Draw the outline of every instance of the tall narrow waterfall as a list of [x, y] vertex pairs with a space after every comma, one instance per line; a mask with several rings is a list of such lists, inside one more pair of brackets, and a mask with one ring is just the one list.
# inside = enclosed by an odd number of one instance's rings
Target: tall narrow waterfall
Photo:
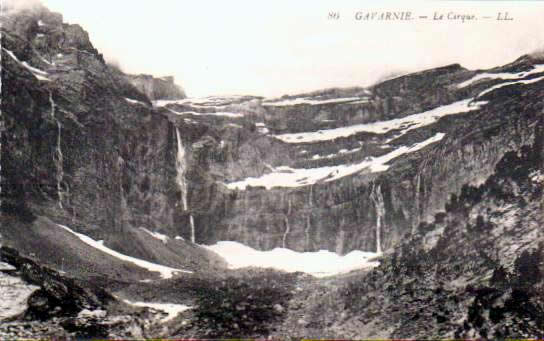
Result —
[[186, 211], [188, 207], [187, 202], [187, 186], [185, 178], [185, 173], [186, 169], [185, 162], [185, 150], [182, 143], [179, 128], [176, 127], [177, 148], [176, 165], [177, 174], [176, 175], [176, 182], [181, 192], [181, 196], [182, 210]]
[[[5, 127], [4, 118], [2, 114], [2, 110], [0, 110], [0, 218], [2, 215], [2, 185], [2, 138]], [[0, 94], [2, 93], [2, 83], [0, 78]], [[2, 98], [0, 95], [0, 107], [1, 107], [2, 102]], [[0, 61], [1, 59], [1, 52], [0, 54]]]
[[62, 127], [60, 122], [55, 114], [56, 106], [53, 98], [51, 90], [49, 93], [49, 99], [51, 107], [51, 118], [56, 122], [57, 128], [57, 135], [56, 148], [55, 153], [53, 159], [55, 165], [56, 171], [57, 191], [59, 207], [62, 209], [63, 207], [62, 203], [63, 199], [63, 194], [61, 185], [63, 180], [64, 175], [63, 166], [63, 156], [61, 148], [61, 135]]
[[286, 214], [290, 215], [291, 213], [291, 208], [292, 206], [291, 199], [289, 196], [288, 201], [288, 213]]
[[306, 223], [306, 227], [304, 231], [305, 235], [305, 244], [308, 249], [310, 248], [310, 234], [309, 234], [311, 227], [311, 218], [309, 213], [307, 216]]
[[190, 218], [191, 236], [191, 242], [194, 243], [195, 243], [196, 238], [195, 237], [195, 228], [194, 219], [192, 215], [192, 214], [188, 217]]
[[381, 226], [384, 221], [385, 215], [385, 207], [383, 199], [383, 195], [381, 189], [381, 185], [372, 184], [373, 185], [370, 197], [374, 203], [376, 211], [376, 242], [377, 248], [376, 253], [382, 253], [381, 244]]
[[[188, 211], [187, 188], [188, 188], [185, 176], [186, 170], [185, 150], [183, 145], [178, 127], [176, 127], [177, 150], [176, 161], [176, 168], [177, 172], [176, 177], [176, 182], [180, 190], [181, 194], [181, 202], [183, 211]], [[189, 216], [191, 232], [191, 242], [195, 243], [195, 232], [194, 219], [191, 213]]]
[[285, 225], [285, 231], [283, 235], [282, 242], [282, 247], [285, 248], [286, 248], [286, 242], [287, 236], [290, 231], [289, 220], [288, 222], [288, 217], [286, 216], [284, 221]]
[[413, 227], [417, 227], [420, 222], [421, 218], [421, 210], [422, 212], [421, 203], [421, 172], [418, 171], [417, 175], [416, 176], [415, 199], [415, 217]]

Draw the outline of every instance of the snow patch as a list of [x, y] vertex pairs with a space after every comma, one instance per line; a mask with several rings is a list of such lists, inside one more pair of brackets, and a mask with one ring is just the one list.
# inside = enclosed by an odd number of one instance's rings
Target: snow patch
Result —
[[178, 273], [193, 273], [190, 271], [177, 269], [153, 263], [122, 254], [107, 247], [101, 244], [89, 237], [85, 235], [78, 233], [63, 225], [57, 224], [58, 226], [76, 236], [82, 241], [87, 244], [103, 252], [121, 260], [132, 263], [140, 267], [152, 272], [159, 272], [162, 278], [166, 279], [171, 278]]
[[355, 148], [350, 150], [346, 149], [343, 149], [339, 150], [337, 154], [331, 154], [324, 156], [318, 155], [320, 154], [315, 154], [312, 158], [313, 160], [326, 159], [331, 159], [340, 155], [341, 153], [342, 155], [349, 154], [353, 154], [363, 149], [360, 146], [359, 148]]
[[49, 81], [51, 80], [46, 77], [48, 73], [44, 71], [31, 66], [26, 62], [22, 62], [17, 58], [13, 52], [5, 48], [2, 48], [9, 56], [13, 58], [16, 62], [24, 67], [30, 71], [38, 80], [43, 81]]
[[485, 79], [500, 79], [507, 80], [524, 78], [532, 74], [544, 72], [544, 64], [538, 64], [533, 66], [533, 69], [528, 71], [516, 73], [483, 73], [476, 75], [470, 79], [461, 83], [457, 85], [458, 88], [462, 88], [470, 85], [480, 80]]
[[17, 269], [13, 266], [7, 263], [1, 262], [0, 260], [0, 271], [7, 270], [15, 270]]
[[472, 102], [474, 99], [465, 99], [424, 112], [386, 121], [380, 121], [372, 123], [361, 124], [345, 127], [331, 129], [321, 130], [314, 132], [294, 133], [274, 135], [275, 138], [287, 143], [312, 143], [332, 140], [343, 137], [348, 137], [355, 134], [363, 132], [378, 134], [384, 134], [394, 130], [400, 129], [401, 133], [394, 138], [396, 138], [411, 130], [426, 126], [434, 123], [444, 116], [468, 112], [480, 109], [481, 106], [488, 102]]
[[361, 100], [361, 97], [347, 97], [345, 98], [337, 98], [325, 100], [318, 100], [310, 98], [300, 98], [288, 99], [274, 102], [270, 101], [266, 101], [261, 104], [264, 106], [290, 106], [303, 104], [314, 105], [320, 105], [325, 104], [338, 103], [351, 102]]
[[157, 232], [153, 232], [145, 228], [141, 227], [139, 228], [153, 237], [161, 241], [165, 244], [167, 243], [170, 238], [166, 235]]
[[136, 100], [128, 98], [125, 98], [126, 101], [132, 104], [137, 104], [142, 105], [147, 107], [147, 105], [143, 102]]
[[99, 310], [101, 309], [94, 310], [84, 309], [78, 313], [78, 318], [102, 318], [106, 316], [107, 314], [108, 313], [104, 310]]
[[192, 308], [191, 306], [169, 303], [160, 303], [138, 302], [132, 302], [128, 300], [122, 300], [126, 303], [133, 306], [141, 307], [145, 307], [164, 312], [168, 315], [160, 321], [164, 322], [168, 321], [174, 318], [180, 313], [184, 311]]
[[372, 173], [386, 171], [389, 167], [386, 163], [402, 155], [420, 150], [428, 145], [442, 140], [445, 135], [444, 133], [438, 133], [432, 137], [409, 147], [402, 146], [384, 155], [377, 157], [369, 157], [358, 164], [329, 166], [317, 168], [303, 168], [297, 169], [286, 166], [277, 167], [274, 172], [262, 175], [261, 177], [250, 177], [243, 180], [226, 184], [229, 189], [235, 189], [244, 190], [248, 186], [258, 187], [261, 186], [270, 189], [276, 187], [299, 187], [314, 184], [321, 181], [332, 181], [361, 171], [366, 169]]
[[48, 75], [48, 73], [44, 71], [31, 66], [26, 62], [21, 62], [21, 64], [34, 74], [37, 75], [35, 74], [39, 75], [44, 76]]
[[243, 117], [243, 115], [239, 113], [225, 112], [202, 113], [201, 113], [193, 111], [177, 112], [171, 109], [167, 109], [171, 112], [177, 115], [183, 115], [204, 116], [223, 116], [227, 117], [238, 118]]
[[221, 241], [213, 245], [204, 247], [222, 256], [227, 261], [229, 268], [234, 269], [249, 267], [272, 268], [288, 272], [304, 272], [312, 275], [316, 277], [324, 277], [344, 273], [358, 269], [371, 268], [379, 265], [379, 262], [372, 259], [380, 255], [380, 254], [372, 252], [354, 251], [342, 256], [330, 251], [322, 250], [314, 252], [298, 252], [284, 248], [278, 248], [268, 251], [259, 251], [237, 242], [229, 241]]
[[477, 97], [480, 97], [497, 89], [507, 86], [518, 84], [523, 84], [525, 85], [535, 83], [544, 80], [544, 76], [540, 77], [538, 77], [533, 79], [516, 81], [514, 82], [507, 82], [495, 85], [488, 89], [480, 93]]
[[184, 122], [185, 122], [189, 124], [198, 124], [198, 122], [194, 120], [186, 118], [185, 117]]
[[227, 124], [227, 126], [235, 128], [242, 129], [243, 127], [241, 125], [232, 123], [228, 123], [230, 124]]
[[241, 99], [244, 96], [231, 95], [233, 96], [212, 96], [200, 98], [189, 98], [177, 100], [157, 100], [152, 103], [157, 107], [163, 107], [169, 105], [175, 104], [180, 105], [188, 105], [196, 107], [200, 106], [203, 107], [212, 107], [223, 106], [232, 103], [232, 101]]
[[354, 102], [350, 102], [350, 104], [365, 104], [371, 102], [367, 99], [363, 99], [363, 100], [356, 101]]
[[544, 181], [544, 174], [542, 174], [540, 170], [539, 170], [532, 172], [529, 176], [532, 181], [536, 183], [543, 183]]
[[266, 127], [265, 123], [261, 122], [256, 122], [255, 125], [257, 129], [258, 132], [262, 134], [268, 134], [270, 132], [268, 128]]
[[56, 66], [54, 65], [56, 64], [49, 61], [42, 56], [39, 56], [40, 59], [45, 63], [52, 66]]

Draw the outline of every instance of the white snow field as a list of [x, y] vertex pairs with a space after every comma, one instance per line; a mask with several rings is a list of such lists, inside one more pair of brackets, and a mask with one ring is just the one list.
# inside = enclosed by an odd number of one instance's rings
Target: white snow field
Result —
[[539, 77], [532, 79], [526, 80], [522, 80], [497, 84], [483, 91], [479, 94], [478, 93], [478, 97], [480, 97], [497, 89], [507, 86], [518, 84], [522, 84], [524, 85], [531, 84], [544, 80], [544, 76], [540, 77]]
[[480, 109], [481, 106], [488, 102], [472, 102], [474, 99], [466, 99], [456, 102], [435, 108], [431, 110], [396, 119], [385, 121], [380, 121], [372, 123], [360, 124], [350, 126], [331, 129], [326, 129], [312, 132], [294, 133], [275, 135], [274, 137], [286, 143], [312, 143], [332, 140], [342, 137], [347, 137], [362, 132], [366, 132], [378, 134], [384, 134], [393, 130], [401, 129], [401, 132], [395, 138], [400, 136], [411, 130], [432, 124], [439, 120], [442, 117], [450, 115], [464, 113]]
[[336, 98], [324, 100], [319, 100], [311, 98], [300, 98], [288, 99], [280, 101], [266, 101], [262, 102], [262, 106], [289, 106], [302, 104], [317, 105], [336, 103], [341, 103], [359, 101], [359, 103], [366, 103], [366, 98], [354, 97], [346, 97], [344, 98]]
[[238, 113], [226, 112], [215, 112], [203, 113], [192, 111], [177, 112], [171, 109], [167, 109], [171, 112], [177, 115], [183, 115], [204, 116], [221, 116], [234, 118], [238, 118], [243, 117], [243, 114]]
[[384, 155], [377, 157], [369, 157], [358, 164], [329, 166], [314, 168], [301, 168], [297, 169], [284, 166], [276, 167], [272, 173], [265, 174], [259, 177], [251, 177], [238, 181], [226, 184], [227, 188], [243, 190], [249, 185], [255, 187], [261, 186], [270, 189], [276, 187], [299, 187], [314, 184], [320, 181], [332, 181], [358, 172], [367, 169], [371, 172], [382, 172], [390, 168], [386, 163], [395, 158], [405, 154], [417, 151], [431, 144], [442, 140], [445, 134], [438, 133], [432, 137], [409, 147], [402, 146]]
[[371, 268], [379, 265], [378, 261], [372, 259], [382, 254], [371, 252], [353, 251], [343, 256], [341, 256], [333, 252], [322, 250], [314, 252], [298, 252], [284, 248], [278, 248], [268, 251], [259, 251], [234, 241], [221, 241], [213, 245], [204, 247], [218, 254], [224, 258], [232, 269], [236, 269], [248, 267], [271, 268], [288, 272], [304, 272], [316, 277], [323, 277], [346, 273], [350, 271], [358, 269]]
[[166, 303], [160, 303], [138, 302], [134, 302], [127, 300], [122, 300], [126, 303], [133, 306], [141, 307], [145, 307], [160, 311], [167, 313], [167, 316], [160, 321], [164, 322], [168, 321], [174, 318], [180, 313], [184, 311], [192, 308], [192, 307], [180, 304]]
[[172, 104], [185, 105], [189, 105], [195, 107], [221, 107], [229, 104], [233, 101], [237, 100], [243, 97], [238, 95], [231, 95], [227, 96], [211, 96], [199, 98], [200, 97], [192, 98], [187, 98], [179, 100], [157, 100], [153, 102], [154, 106], [159, 107], [163, 107]]
[[532, 74], [544, 72], [544, 64], [538, 64], [533, 66], [533, 69], [524, 72], [514, 73], [484, 73], [478, 74], [468, 80], [458, 84], [457, 87], [462, 88], [470, 85], [480, 80], [485, 79], [500, 79], [507, 80], [524, 78]]
[[111, 249], [105, 246], [101, 243], [85, 235], [78, 233], [63, 225], [57, 224], [61, 228], [73, 234], [85, 243], [105, 253], [124, 261], [132, 263], [140, 267], [152, 272], [159, 272], [162, 278], [165, 279], [172, 278], [174, 274], [183, 273], [193, 273], [190, 271], [177, 269], [153, 263], [143, 260], [125, 255]]

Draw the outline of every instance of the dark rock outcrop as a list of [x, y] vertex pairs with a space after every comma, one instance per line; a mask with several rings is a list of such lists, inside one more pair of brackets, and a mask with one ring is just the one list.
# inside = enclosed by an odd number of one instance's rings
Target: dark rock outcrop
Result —
[[14, 266], [17, 270], [21, 278], [28, 283], [40, 287], [40, 289], [34, 292], [28, 299], [28, 308], [25, 314], [25, 318], [32, 320], [47, 320], [53, 317], [70, 316], [76, 315], [84, 309], [93, 310], [102, 308], [116, 299], [103, 289], [97, 287], [91, 290], [84, 287], [74, 279], [60, 275], [59, 273], [49, 268], [40, 265], [34, 261], [26, 257], [22, 256], [15, 250], [8, 247], [2, 247], [0, 250], [0, 260]]
[[174, 78], [171, 76], [156, 78], [150, 75], [141, 74], [139, 75], [126, 75], [127, 80], [141, 92], [145, 94], [151, 101], [158, 100], [173, 100], [186, 98], [184, 90], [179, 86], [174, 83]]

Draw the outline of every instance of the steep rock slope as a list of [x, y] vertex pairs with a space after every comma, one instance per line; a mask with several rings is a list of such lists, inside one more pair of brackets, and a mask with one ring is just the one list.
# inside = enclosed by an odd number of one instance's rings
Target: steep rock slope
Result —
[[[99, 240], [125, 254], [172, 266], [186, 266], [188, 261], [204, 266], [208, 261], [207, 252], [192, 251], [174, 253], [171, 249], [177, 246], [156, 249], [156, 244], [147, 242], [149, 235], [142, 231], [154, 232], [173, 228], [177, 201], [175, 157], [176, 153], [175, 128], [172, 122], [152, 109], [150, 99], [129, 82], [126, 75], [107, 65], [90, 42], [88, 35], [80, 26], [63, 23], [61, 15], [37, 6], [2, 17], [2, 103], [3, 125], [1, 160], [1, 194], [2, 222], [0, 229], [6, 242], [25, 248], [25, 234], [19, 232], [28, 229], [42, 238], [51, 238], [57, 234], [45, 233], [51, 224], [34, 218], [42, 216]], [[183, 245], [182, 241], [174, 241], [172, 232], [172, 245]], [[50, 240], [49, 245], [54, 245], [59, 240]], [[187, 257], [196, 253], [201, 256]]]
[[544, 256], [543, 210], [544, 122], [541, 118], [532, 128], [535, 132], [535, 142], [524, 146], [518, 151], [507, 152], [496, 165], [494, 173], [484, 182], [477, 186], [465, 184], [459, 195], [452, 194], [444, 211], [437, 213], [432, 221], [420, 224], [413, 234], [407, 234], [401, 243], [382, 258], [380, 266], [365, 274], [354, 274], [309, 285], [289, 305], [290, 316], [278, 331], [277, 336], [298, 335], [306, 337], [379, 338], [488, 338], [492, 339], [511, 338], [541, 338], [544, 334]]

